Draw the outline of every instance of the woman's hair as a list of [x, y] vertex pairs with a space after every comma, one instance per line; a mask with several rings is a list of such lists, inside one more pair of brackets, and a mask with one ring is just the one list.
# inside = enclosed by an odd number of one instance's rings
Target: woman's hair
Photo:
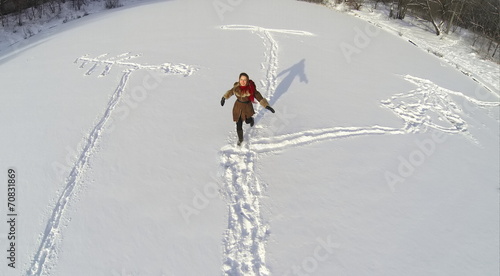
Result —
[[248, 80], [249, 78], [249, 77], [247, 73], [242, 72], [241, 74], [240, 72], [239, 78], [242, 78], [240, 77], [245, 76]]

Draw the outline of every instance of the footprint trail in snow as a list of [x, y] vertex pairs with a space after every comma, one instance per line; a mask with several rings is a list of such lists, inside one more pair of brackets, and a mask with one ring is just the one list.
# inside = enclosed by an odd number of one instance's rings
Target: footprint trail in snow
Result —
[[[271, 275], [266, 265], [265, 258], [266, 253], [265, 244], [269, 235], [268, 225], [262, 217], [260, 206], [260, 199], [263, 195], [263, 187], [255, 174], [254, 166], [257, 152], [248, 149], [248, 144], [238, 148], [227, 146], [223, 147], [220, 152], [221, 166], [223, 170], [223, 179], [224, 183], [223, 194], [229, 206], [228, 227], [226, 231], [224, 240], [225, 244], [222, 270], [225, 275]], [[260, 83], [265, 88], [264, 96], [271, 100], [276, 89], [278, 62], [278, 44], [274, 38], [273, 33], [300, 35], [313, 35], [305, 31], [269, 29], [248, 25], [226, 25], [221, 27], [223, 30], [250, 31], [257, 34], [263, 39], [266, 50], [265, 54], [266, 60], [263, 64], [266, 74], [265, 81]]]
[[[453, 91], [440, 87], [429, 80], [407, 75], [404, 79], [418, 86], [415, 90], [395, 95], [389, 99], [381, 101], [381, 107], [388, 108], [404, 121], [403, 127], [397, 128], [380, 126], [352, 127], [337, 127], [307, 130], [273, 137], [262, 137], [255, 128], [250, 130], [251, 140], [240, 148], [236, 146], [226, 145], [220, 151], [223, 185], [222, 193], [228, 203], [229, 210], [228, 225], [224, 238], [223, 275], [271, 275], [270, 271], [266, 264], [266, 244], [269, 234], [269, 226], [262, 216], [260, 200], [264, 195], [264, 186], [255, 174], [255, 163], [259, 153], [269, 153], [291, 149], [314, 143], [361, 136], [406, 134], [424, 132], [431, 128], [451, 134], [461, 134], [473, 141], [472, 135], [468, 132], [467, 123], [463, 118], [466, 114], [452, 98], [460, 97], [464, 103], [484, 109], [500, 106], [500, 102], [486, 102], [477, 100], [462, 93]], [[299, 35], [314, 35], [303, 31], [269, 29], [248, 25], [226, 25], [221, 28], [227, 30], [251, 31], [262, 38], [266, 47], [264, 67], [266, 72], [265, 81], [260, 81], [265, 91], [263, 96], [272, 101], [277, 86], [278, 52], [279, 46], [272, 34], [277, 33]], [[256, 121], [262, 116], [257, 109]]]
[[[229, 210], [228, 225], [224, 238], [223, 274], [228, 275], [271, 275], [270, 271], [266, 264], [266, 244], [269, 234], [269, 226], [262, 216], [260, 200], [264, 194], [264, 186], [255, 174], [255, 164], [259, 153], [271, 153], [295, 148], [313, 143], [358, 136], [402, 134], [424, 132], [431, 128], [451, 134], [461, 134], [474, 141], [464, 118], [467, 115], [453, 99], [462, 99], [462, 103], [482, 109], [498, 107], [500, 103], [480, 101], [464, 94], [440, 87], [431, 81], [411, 76], [404, 76], [406, 80], [416, 85], [416, 89], [406, 93], [401, 93], [381, 102], [381, 106], [389, 109], [404, 121], [403, 127], [397, 128], [378, 126], [356, 127], [336, 127], [320, 129], [314, 129], [272, 137], [262, 137], [257, 129], [250, 129], [251, 141], [240, 148], [233, 146], [224, 146], [220, 151], [220, 162], [223, 173], [223, 194], [228, 203]], [[87, 168], [89, 160], [95, 153], [95, 147], [107, 126], [114, 110], [122, 98], [131, 75], [138, 70], [147, 70], [158, 71], [167, 75], [177, 75], [190, 76], [197, 68], [183, 64], [142, 65], [131, 61], [141, 56], [127, 53], [109, 58], [107, 54], [92, 58], [86, 55], [76, 59], [74, 64], [80, 64], [80, 68], [90, 67], [83, 75], [89, 76], [102, 69], [97, 77], [106, 77], [114, 67], [124, 68], [120, 81], [109, 100], [106, 108], [96, 124], [85, 138], [85, 143], [66, 179], [62, 190], [53, 208], [41, 237], [39, 248], [35, 253], [27, 275], [39, 275], [46, 274], [49, 265], [55, 262], [56, 252], [62, 229], [61, 222], [74, 193]], [[275, 102], [275, 93], [278, 81], [278, 54], [279, 46], [273, 35], [278, 34], [309, 36], [313, 34], [303, 31], [270, 29], [247, 25], [228, 25], [221, 28], [225, 30], [250, 31], [262, 38], [266, 49], [263, 67], [266, 71], [265, 80], [261, 82], [265, 97]], [[262, 118], [258, 107], [256, 121]]]
[[119, 103], [123, 95], [129, 79], [132, 73], [142, 69], [159, 71], [168, 75], [179, 75], [190, 76], [196, 69], [191, 66], [183, 64], [175, 64], [167, 63], [159, 65], [144, 65], [130, 62], [130, 60], [141, 56], [126, 53], [110, 58], [106, 58], [107, 54], [101, 55], [95, 58], [91, 58], [87, 56], [82, 56], [74, 61], [75, 64], [81, 63], [80, 68], [84, 68], [88, 63], [93, 65], [86, 71], [85, 76], [89, 76], [93, 74], [99, 66], [103, 66], [104, 68], [98, 77], [106, 77], [114, 66], [125, 67], [120, 82], [112, 95], [103, 114], [100, 119], [85, 139], [85, 144], [70, 172], [65, 181], [65, 184], [61, 193], [53, 208], [42, 236], [39, 247], [34, 256], [30, 267], [26, 274], [29, 275], [39, 275], [46, 274], [47, 267], [50, 261], [55, 257], [55, 253], [61, 233], [61, 220], [71, 200], [74, 191], [85, 172], [89, 160], [94, 153], [94, 150], [115, 108]]

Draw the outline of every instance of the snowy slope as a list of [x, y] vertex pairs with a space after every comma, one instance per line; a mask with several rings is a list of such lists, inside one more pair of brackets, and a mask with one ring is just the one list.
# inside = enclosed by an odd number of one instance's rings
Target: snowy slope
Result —
[[[30, 46], [0, 60], [2, 83], [0, 123], [3, 128], [0, 156], [5, 180], [9, 168], [16, 170], [16, 210], [2, 212], [6, 221], [15, 213], [15, 268], [8, 267], [9, 225], [0, 226], [0, 242], [4, 252], [0, 275], [403, 275], [498, 275], [499, 247], [499, 97], [496, 90], [489, 90], [443, 61], [393, 34], [359, 19], [315, 5], [291, 0], [261, 1], [188, 1], [156, 1], [97, 14], [66, 24], [58, 32], [34, 38]], [[277, 112], [271, 113], [258, 107], [255, 127], [244, 126], [246, 143], [239, 149], [231, 116], [232, 98], [222, 108], [218, 100], [243, 71], [247, 72]], [[6, 188], [0, 206], [8, 206]]]

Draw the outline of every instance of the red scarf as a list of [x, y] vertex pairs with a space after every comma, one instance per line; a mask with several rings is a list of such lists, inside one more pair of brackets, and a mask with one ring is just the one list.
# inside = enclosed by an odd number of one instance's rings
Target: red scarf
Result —
[[255, 83], [251, 80], [249, 80], [249, 84], [246, 86], [241, 86], [240, 84], [240, 91], [244, 92], [247, 91], [250, 93], [249, 98], [249, 100], [253, 103], [255, 103], [254, 99], [255, 95], [256, 88]]

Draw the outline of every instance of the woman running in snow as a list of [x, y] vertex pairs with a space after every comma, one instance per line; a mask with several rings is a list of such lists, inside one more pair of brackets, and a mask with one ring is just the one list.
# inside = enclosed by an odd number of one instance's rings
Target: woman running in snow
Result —
[[232, 89], [228, 90], [221, 99], [221, 106], [224, 106], [225, 100], [230, 98], [233, 94], [237, 98], [233, 107], [233, 119], [236, 123], [236, 127], [238, 136], [238, 147], [243, 142], [243, 130], [242, 126], [244, 121], [252, 127], [254, 124], [254, 119], [252, 116], [255, 114], [253, 106], [254, 100], [255, 99], [264, 107], [273, 113], [276, 111], [271, 107], [266, 99], [262, 97], [261, 93], [256, 90], [255, 84], [246, 73], [241, 73], [239, 76], [239, 82], [235, 82]]

